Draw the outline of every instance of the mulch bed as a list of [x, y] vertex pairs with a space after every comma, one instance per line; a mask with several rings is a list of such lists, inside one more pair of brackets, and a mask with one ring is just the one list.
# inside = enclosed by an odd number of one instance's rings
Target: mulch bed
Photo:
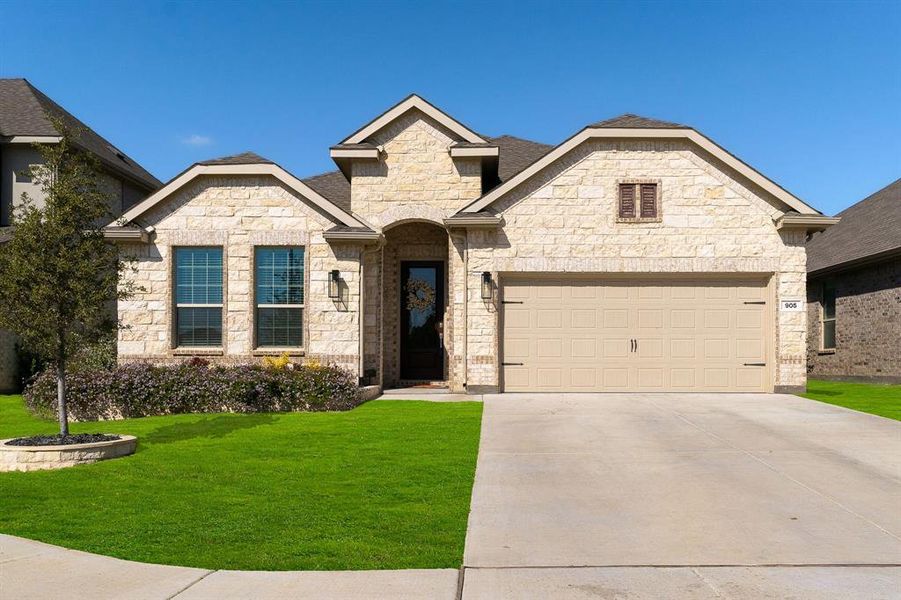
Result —
[[69, 445], [110, 441], [118, 440], [121, 437], [117, 435], [101, 434], [71, 434], [67, 436], [58, 435], [47, 435], [13, 439], [6, 443], [6, 445], [19, 446], [40, 446]]

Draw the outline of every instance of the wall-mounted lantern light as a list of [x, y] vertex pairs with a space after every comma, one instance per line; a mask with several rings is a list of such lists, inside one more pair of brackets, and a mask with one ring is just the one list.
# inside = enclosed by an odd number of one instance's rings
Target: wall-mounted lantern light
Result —
[[339, 270], [335, 269], [335, 270], [330, 271], [328, 282], [328, 297], [331, 299], [336, 299], [340, 297], [339, 284], [340, 278], [340, 274]]
[[491, 273], [486, 271], [482, 273], [481, 286], [481, 298], [484, 300], [490, 300], [492, 297], [492, 280]]

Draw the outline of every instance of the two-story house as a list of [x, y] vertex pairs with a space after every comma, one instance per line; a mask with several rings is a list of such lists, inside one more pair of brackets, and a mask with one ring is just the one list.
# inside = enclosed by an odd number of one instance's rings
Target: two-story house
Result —
[[[49, 144], [57, 143], [60, 138], [49, 117], [54, 116], [81, 133], [78, 142], [80, 147], [96, 156], [102, 164], [111, 199], [110, 214], [115, 217], [136, 204], [161, 187], [162, 183], [132, 159], [84, 124], [24, 79], [0, 79], [0, 244], [14, 234], [11, 229], [13, 212], [25, 193], [37, 203], [41, 202], [43, 194], [39, 186], [27, 176], [29, 166], [41, 163], [41, 156], [34, 143]], [[11, 333], [0, 330], [0, 392], [17, 388], [15, 340]]]

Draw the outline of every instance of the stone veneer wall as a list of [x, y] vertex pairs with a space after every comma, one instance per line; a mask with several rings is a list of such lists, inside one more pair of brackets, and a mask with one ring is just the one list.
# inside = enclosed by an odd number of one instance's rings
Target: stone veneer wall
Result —
[[19, 386], [18, 375], [18, 362], [15, 349], [15, 336], [10, 332], [6, 330], [0, 329], [0, 393], [17, 391]]
[[[252, 361], [261, 352], [254, 349], [253, 256], [254, 246], [301, 245], [305, 247], [305, 347], [302, 352], [307, 358], [340, 365], [357, 373], [359, 361], [359, 279], [361, 246], [354, 245], [328, 245], [322, 232], [335, 224], [275, 178], [252, 176], [213, 177], [205, 176], [192, 181], [172, 198], [142, 217], [141, 224], [155, 227], [154, 239], [149, 245], [123, 244], [123, 252], [137, 258], [136, 271], [131, 277], [144, 289], [131, 300], [119, 302], [120, 319], [127, 328], [119, 332], [118, 348], [120, 361], [147, 360], [166, 362], [182, 360], [185, 354], [206, 354], [203, 350], [173, 348], [172, 248], [179, 246], [223, 246], [225, 298], [222, 351], [209, 353], [212, 360], [235, 363]], [[327, 275], [335, 267], [341, 271], [341, 301], [333, 301], [327, 297]]]
[[479, 159], [451, 159], [448, 149], [456, 140], [446, 129], [415, 109], [404, 115], [374, 135], [369, 141], [382, 147], [380, 161], [355, 161], [352, 166], [351, 205], [353, 212], [360, 215], [378, 228], [409, 220], [425, 219], [440, 224], [442, 220], [481, 194], [481, 164]]
[[[684, 273], [774, 273], [777, 298], [804, 299], [806, 276], [803, 232], [777, 232], [773, 219], [782, 213], [762, 198], [765, 193], [740, 183], [736, 174], [722, 164], [683, 141], [602, 141], [587, 142], [531, 181], [515, 189], [493, 206], [505, 219], [501, 231], [470, 230], [468, 234], [468, 314], [467, 381], [470, 387], [489, 389], [499, 386], [498, 313], [496, 303], [480, 300], [479, 273], [491, 271], [496, 279], [505, 272]], [[774, 383], [776, 390], [797, 390], [805, 385], [806, 320], [803, 313], [785, 313], [775, 316]], [[661, 221], [652, 223], [617, 223], [616, 202], [619, 181], [634, 178], [646, 178], [660, 181], [662, 197]]]
[[[394, 384], [399, 367], [397, 318], [399, 307], [395, 289], [399, 286], [397, 264], [401, 259], [446, 260], [447, 306], [445, 320], [445, 341], [447, 353], [447, 376], [452, 389], [461, 390], [463, 386], [462, 353], [453, 351], [463, 347], [464, 332], [453, 324], [463, 322], [462, 276], [464, 233], [457, 233], [455, 244], [449, 244], [442, 220], [481, 195], [481, 164], [479, 159], [451, 159], [448, 149], [457, 139], [442, 126], [414, 109], [374, 135], [369, 141], [382, 147], [380, 161], [355, 161], [352, 166], [351, 209], [378, 229], [386, 229], [385, 272], [381, 270], [382, 251], [367, 250], [365, 259], [364, 372], [375, 372], [375, 379], [379, 380], [379, 368], [384, 363], [384, 382]], [[442, 241], [425, 225], [408, 231], [421, 231], [431, 242], [415, 247], [406, 247], [413, 239], [400, 228], [411, 222], [426, 222], [441, 227]], [[383, 289], [385, 304], [380, 304]]]
[[[834, 274], [827, 278], [818, 278], [808, 282], [808, 374], [813, 377], [858, 379], [901, 383], [901, 257], [888, 261]], [[822, 283], [827, 280], [834, 282], [836, 289], [836, 347], [834, 351], [822, 351]]]

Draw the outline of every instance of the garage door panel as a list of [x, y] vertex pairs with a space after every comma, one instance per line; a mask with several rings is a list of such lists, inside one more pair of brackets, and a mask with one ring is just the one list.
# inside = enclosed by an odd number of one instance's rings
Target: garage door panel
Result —
[[612, 358], [626, 358], [630, 352], [631, 345], [629, 339], [625, 338], [617, 338], [607, 337], [602, 340], [603, 353], [601, 358], [611, 359]]
[[559, 359], [563, 358], [563, 340], [559, 338], [540, 338], [537, 342], [537, 358], [542, 360], [553, 359]]
[[518, 303], [503, 304], [501, 350], [504, 362], [524, 364], [502, 366], [502, 385], [506, 391], [768, 391], [770, 382], [765, 362], [767, 349], [765, 304], [766, 290], [764, 281], [664, 281], [640, 284], [623, 280], [616, 282], [573, 278], [570, 282], [563, 279], [503, 282], [502, 293], [504, 300]]
[[590, 308], [588, 309], [573, 309], [571, 313], [571, 323], [573, 328], [594, 329], [597, 325], [597, 313], [595, 309]]
[[603, 327], [609, 329], [624, 329], [629, 327], [629, 311], [625, 308], [620, 309], [603, 309]]
[[597, 351], [597, 340], [593, 338], [583, 338], [581, 339], [575, 339], [571, 340], [571, 351], [570, 356], [575, 359], [580, 358], [599, 359]]
[[662, 338], [653, 338], [641, 337], [640, 343], [638, 344], [638, 348], [635, 353], [639, 359], [660, 359], [664, 358], [664, 354], [665, 340]]
[[540, 329], [560, 329], [563, 325], [563, 311], [559, 309], [544, 309], [537, 312], [536, 327]]

